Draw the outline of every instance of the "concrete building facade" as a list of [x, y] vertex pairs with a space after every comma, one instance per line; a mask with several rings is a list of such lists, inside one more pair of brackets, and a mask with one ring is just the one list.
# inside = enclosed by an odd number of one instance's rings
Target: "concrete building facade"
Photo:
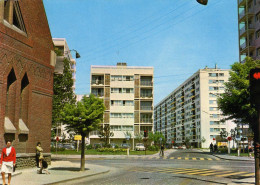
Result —
[[238, 6], [238, 19], [239, 41], [239, 50], [240, 62], [244, 63], [245, 59], [246, 55], [255, 59], [260, 59], [260, 1], [258, 0], [237, 0]]
[[[99, 97], [104, 99], [104, 103], [106, 108], [104, 116], [104, 124], [110, 124], [110, 129], [115, 135], [110, 139], [110, 143], [114, 143], [120, 145], [123, 143], [130, 142], [133, 148], [135, 144], [135, 135], [144, 133], [144, 131], [151, 132], [153, 131], [153, 67], [133, 67], [129, 66], [125, 63], [118, 63], [117, 66], [91, 66], [91, 93]], [[92, 144], [101, 142], [97, 132], [92, 132], [90, 135], [90, 141]], [[131, 136], [130, 141], [126, 141], [126, 136], [129, 132]]]
[[13, 141], [13, 145], [16, 149], [18, 158], [17, 162], [19, 167], [35, 165], [35, 147], [37, 142], [40, 141], [46, 155], [50, 158], [50, 143], [51, 133], [52, 111], [53, 77], [54, 66], [56, 61], [51, 34], [49, 28], [47, 19], [42, 1], [20, 0], [13, 1], [9, 0], [0, 1], [0, 139], [0, 149], [4, 148], [6, 139]]
[[178, 145], [183, 145], [188, 137], [192, 146], [197, 147], [209, 147], [210, 143], [214, 143], [213, 137], [214, 139], [222, 131], [230, 132], [230, 130], [236, 126], [233, 122], [219, 122], [223, 117], [220, 110], [218, 109], [217, 100], [218, 95], [224, 92], [224, 83], [229, 79], [229, 70], [204, 68], [206, 69], [201, 69], [195, 73], [165, 98], [156, 105], [154, 109], [154, 130], [161, 132], [165, 135], [168, 144], [173, 142]]

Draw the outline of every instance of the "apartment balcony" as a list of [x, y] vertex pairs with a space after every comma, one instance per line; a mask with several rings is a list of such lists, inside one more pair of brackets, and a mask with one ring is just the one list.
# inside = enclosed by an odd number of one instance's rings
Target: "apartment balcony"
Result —
[[245, 6], [247, 1], [249, 3], [253, 0], [239, 0], [238, 3], [238, 7]]
[[240, 37], [246, 37], [248, 32], [250, 34], [248, 35], [254, 34], [255, 30], [255, 28], [251, 23], [248, 27], [248, 30], [246, 26], [244, 26], [244, 27], [240, 29], [239, 34], [240, 32]]
[[245, 10], [239, 14], [239, 22], [245, 22], [250, 19], [254, 17], [255, 14], [253, 8], [249, 8], [247, 12]]
[[104, 80], [92, 80], [91, 83], [91, 85], [104, 85]]
[[149, 99], [153, 98], [153, 94], [151, 93], [141, 93], [140, 96], [142, 98]]
[[146, 86], [150, 87], [153, 86], [153, 82], [151, 81], [145, 80], [141, 80], [141, 86]]
[[244, 44], [240, 45], [240, 54], [247, 53], [251, 52], [255, 50], [255, 46], [253, 46], [253, 42], [251, 41], [249, 41], [249, 45], [248, 47], [247, 42], [243, 43]]
[[141, 118], [140, 121], [140, 123], [153, 123], [153, 119], [151, 118]]
[[153, 107], [151, 106], [142, 106], [141, 105], [140, 110], [145, 111], [153, 111]]
[[104, 95], [104, 93], [91, 92], [93, 93], [91, 94], [93, 94], [97, 97], [103, 97]]

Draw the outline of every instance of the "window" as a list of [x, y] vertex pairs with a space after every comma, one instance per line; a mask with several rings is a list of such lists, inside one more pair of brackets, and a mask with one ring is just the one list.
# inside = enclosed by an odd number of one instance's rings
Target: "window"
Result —
[[256, 17], [256, 22], [260, 22], [260, 12], [257, 13], [255, 19]]
[[218, 107], [210, 107], [209, 110], [212, 111], [217, 111], [218, 109]]
[[210, 125], [219, 125], [221, 123], [218, 121], [210, 121]]
[[257, 56], [260, 56], [260, 47], [258, 48], [257, 49]]
[[219, 118], [219, 114], [210, 114], [210, 118]]
[[[15, 1], [9, 0], [5, 0], [4, 3], [4, 19], [11, 25], [20, 30], [24, 32], [26, 32], [25, 26], [24, 23], [20, 9], [19, 2], [17, 0]], [[10, 12], [14, 13], [12, 14], [14, 15], [10, 15]], [[13, 3], [10, 2], [12, 1]]]
[[209, 73], [209, 76], [212, 77], [216, 77], [217, 75], [217, 73]]

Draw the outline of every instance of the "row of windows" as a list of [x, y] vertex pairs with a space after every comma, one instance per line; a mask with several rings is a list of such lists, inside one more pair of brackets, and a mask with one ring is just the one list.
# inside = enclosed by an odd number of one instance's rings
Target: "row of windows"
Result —
[[111, 106], [134, 106], [134, 102], [133, 101], [123, 100], [111, 100]]
[[225, 80], [209, 80], [209, 84], [220, 83], [222, 83], [223, 85], [224, 81]]
[[210, 128], [210, 132], [216, 132], [225, 131], [227, 129], [223, 128]]
[[118, 75], [114, 75], [112, 76], [111, 77], [111, 81], [133, 81], [134, 79], [134, 77], [132, 76], [124, 76]]
[[134, 118], [134, 114], [132, 113], [110, 113], [110, 117], [113, 118]]
[[114, 126], [110, 126], [110, 130], [113, 131], [133, 131], [133, 126], [129, 126], [119, 125], [112, 125]]
[[209, 73], [209, 77], [223, 77], [224, 75], [224, 73]]
[[111, 93], [134, 93], [134, 89], [132, 88], [111, 88]]
[[209, 86], [209, 90], [211, 91], [220, 90], [224, 90], [224, 87], [222, 85], [221, 87]]

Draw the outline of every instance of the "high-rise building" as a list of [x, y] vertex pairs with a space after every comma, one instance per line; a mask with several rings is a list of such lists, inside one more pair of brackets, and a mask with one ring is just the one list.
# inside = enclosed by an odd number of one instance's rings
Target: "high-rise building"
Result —
[[[117, 66], [91, 66], [91, 93], [103, 99], [106, 109], [104, 115], [104, 124], [108, 124], [110, 127], [110, 131], [114, 132], [114, 136], [110, 139], [110, 143], [114, 143], [120, 145], [123, 143], [130, 142], [133, 149], [135, 142], [135, 135], [144, 133], [144, 131], [151, 132], [153, 131], [153, 67], [135, 67], [129, 66], [125, 63], [117, 63]], [[101, 142], [97, 132], [91, 132], [90, 139], [91, 144]], [[127, 136], [131, 136], [129, 140], [127, 142]]]
[[231, 122], [221, 122], [222, 116], [221, 112], [218, 108], [217, 101], [217, 97], [224, 92], [224, 83], [229, 79], [229, 70], [225, 70], [216, 68], [204, 68], [206, 69], [201, 69], [195, 73], [165, 98], [156, 105], [154, 109], [154, 130], [161, 132], [165, 135], [168, 144], [173, 142], [178, 145], [184, 144], [187, 140], [195, 147], [209, 147], [210, 143], [214, 143], [214, 139], [221, 131], [225, 131], [229, 132], [235, 125]]
[[70, 66], [72, 74], [72, 78], [74, 83], [73, 84], [73, 92], [75, 92], [76, 73], [76, 60], [72, 58], [72, 56], [66, 40], [65, 38], [54, 38], [52, 39], [55, 47], [56, 48], [60, 51], [62, 55], [61, 56], [57, 56], [56, 61], [56, 63], [54, 73], [62, 74], [63, 72], [64, 67], [64, 63], [63, 62], [64, 58], [67, 58], [70, 62]]
[[260, 59], [260, 1], [258, 0], [237, 0], [238, 4], [238, 18], [239, 40], [239, 50], [240, 62], [244, 63], [246, 55], [255, 59]]

